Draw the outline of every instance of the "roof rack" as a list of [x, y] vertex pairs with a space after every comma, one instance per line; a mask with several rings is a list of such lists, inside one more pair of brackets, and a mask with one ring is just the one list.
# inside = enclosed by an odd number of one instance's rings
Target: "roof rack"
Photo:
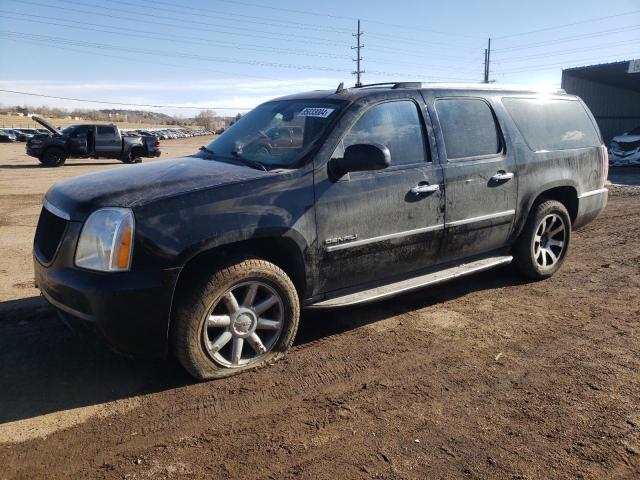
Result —
[[358, 87], [353, 88], [367, 88], [372, 87], [385, 86], [389, 85], [392, 89], [407, 88], [420, 88], [423, 84], [420, 82], [383, 82], [379, 83], [375, 83], [362, 85]]

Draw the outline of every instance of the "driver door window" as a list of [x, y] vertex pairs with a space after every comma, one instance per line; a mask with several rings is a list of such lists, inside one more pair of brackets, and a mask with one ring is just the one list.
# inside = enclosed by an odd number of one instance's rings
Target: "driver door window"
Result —
[[425, 140], [417, 106], [413, 101], [403, 100], [382, 103], [369, 108], [351, 128], [343, 138], [332, 157], [337, 158], [341, 157], [348, 146], [361, 143], [385, 145], [389, 149], [391, 158], [391, 166], [418, 164], [425, 162]]

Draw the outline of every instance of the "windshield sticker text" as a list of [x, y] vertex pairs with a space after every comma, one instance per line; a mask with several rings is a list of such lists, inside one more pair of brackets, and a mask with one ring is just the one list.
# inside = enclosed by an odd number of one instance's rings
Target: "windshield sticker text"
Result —
[[327, 118], [335, 110], [332, 108], [312, 108], [308, 107], [301, 110], [298, 114], [298, 116], [303, 117], [308, 117]]

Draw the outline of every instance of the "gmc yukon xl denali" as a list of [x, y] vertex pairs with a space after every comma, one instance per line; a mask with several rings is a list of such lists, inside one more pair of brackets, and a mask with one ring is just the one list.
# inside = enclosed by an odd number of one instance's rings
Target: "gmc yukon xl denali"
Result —
[[198, 379], [219, 378], [271, 363], [282, 357], [294, 341], [301, 308], [325, 309], [370, 302], [510, 263], [534, 281], [548, 278], [560, 268], [569, 250], [572, 231], [593, 220], [606, 205], [607, 153], [592, 115], [580, 99], [560, 91], [549, 93], [497, 86], [397, 83], [306, 93], [276, 99], [260, 105], [193, 156], [149, 163], [134, 169], [114, 169], [67, 180], [52, 187], [46, 195], [34, 242], [35, 281], [46, 299], [66, 317], [98, 331], [116, 350], [137, 356], [175, 355], [185, 369]]

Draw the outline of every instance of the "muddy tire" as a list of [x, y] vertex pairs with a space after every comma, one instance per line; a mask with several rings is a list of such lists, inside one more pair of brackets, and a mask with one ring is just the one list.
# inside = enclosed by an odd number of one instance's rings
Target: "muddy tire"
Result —
[[284, 271], [272, 263], [258, 259], [241, 259], [230, 263], [211, 274], [202, 276], [187, 287], [178, 297], [172, 321], [170, 340], [173, 353], [184, 368], [194, 377], [200, 380], [222, 378], [269, 365], [284, 357], [293, 342], [298, 327], [300, 310], [299, 301], [294, 285]]
[[59, 148], [48, 148], [38, 160], [45, 166], [50, 167], [58, 167], [63, 165], [66, 160], [66, 156], [63, 150]]
[[513, 250], [514, 265], [518, 271], [530, 279], [541, 280], [550, 277], [560, 268], [566, 257], [569, 247], [571, 236], [571, 220], [566, 208], [562, 203], [554, 200], [547, 200], [534, 206], [528, 217], [523, 230]]
[[125, 157], [121, 159], [123, 163], [128, 164], [141, 163], [142, 161], [141, 156], [142, 152], [138, 149], [133, 148], [135, 149], [133, 149], [127, 153]]

